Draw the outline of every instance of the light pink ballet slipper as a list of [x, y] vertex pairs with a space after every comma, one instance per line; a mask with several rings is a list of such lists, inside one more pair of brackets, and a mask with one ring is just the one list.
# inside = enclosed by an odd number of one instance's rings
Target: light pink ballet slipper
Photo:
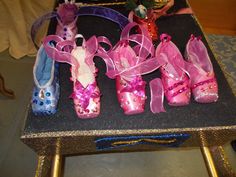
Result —
[[160, 68], [162, 76], [161, 77], [162, 82], [164, 89], [164, 94], [167, 99], [169, 105], [176, 106], [181, 106], [189, 104], [191, 92], [190, 93], [189, 80], [185, 66], [185, 62], [179, 50], [173, 42], [171, 42], [171, 38], [168, 34], [163, 34], [160, 36], [161, 42], [157, 47], [156, 50], [156, 57], [165, 62], [166, 64], [164, 65]]
[[207, 50], [200, 37], [196, 37], [192, 34], [186, 46], [186, 57], [188, 62], [187, 67], [188, 72], [190, 76], [191, 82], [191, 87], [192, 91], [195, 101], [199, 102], [200, 103], [207, 103], [216, 102], [218, 99], [218, 85], [215, 76], [212, 64], [208, 54]]
[[[71, 76], [72, 74], [71, 80], [73, 83], [73, 92], [70, 98], [73, 98], [75, 110], [79, 118], [94, 118], [98, 116], [100, 112], [100, 91], [98, 87], [95, 79], [97, 70], [93, 61], [93, 58], [98, 48], [98, 44], [97, 40], [95, 36], [91, 37], [88, 41], [85, 40], [82, 35], [76, 35], [75, 38], [82, 38], [83, 42], [81, 46], [77, 46], [76, 43], [70, 40], [64, 40], [60, 37], [56, 35], [48, 35], [44, 40], [43, 44], [48, 55], [54, 60], [58, 62], [62, 62], [67, 63], [71, 65]], [[57, 44], [53, 46], [49, 44], [53, 42]]]

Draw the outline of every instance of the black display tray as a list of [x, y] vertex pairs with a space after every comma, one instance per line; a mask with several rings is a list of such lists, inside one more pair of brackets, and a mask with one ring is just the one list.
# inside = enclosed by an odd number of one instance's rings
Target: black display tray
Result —
[[[231, 89], [207, 42], [201, 29], [194, 16], [187, 14], [182, 15], [175, 15], [161, 18], [156, 21], [159, 34], [163, 33], [167, 33], [172, 36], [172, 40], [184, 55], [185, 46], [191, 34], [198, 36], [200, 35], [207, 48], [212, 61], [219, 87], [219, 99], [216, 103], [206, 104], [201, 104], [197, 103], [192, 99], [188, 106], [180, 107], [170, 107], [165, 100], [166, 113], [154, 114], [150, 111], [149, 103], [150, 101], [150, 91], [148, 85], [146, 89], [147, 99], [144, 113], [136, 115], [128, 116], [124, 114], [117, 100], [116, 96], [115, 81], [108, 78], [105, 74], [105, 65], [99, 57], [94, 59], [97, 67], [99, 70], [97, 81], [102, 94], [101, 101], [101, 114], [96, 119], [79, 119], [74, 110], [73, 101], [69, 97], [72, 92], [72, 83], [70, 80], [70, 66], [67, 64], [60, 64], [60, 99], [58, 105], [58, 110], [56, 114], [51, 116], [34, 116], [30, 105], [26, 118], [23, 135], [35, 134], [45, 132], [81, 131], [94, 131], [95, 135], [97, 130], [116, 130], [125, 131], [127, 130], [158, 129], [162, 130], [179, 128], [183, 129], [232, 126], [236, 126], [236, 101]], [[102, 35], [108, 37], [113, 44], [117, 43], [121, 31], [117, 24], [102, 18], [89, 16], [78, 17], [78, 31], [87, 39], [93, 35], [100, 36]], [[184, 0], [178, 0], [171, 11], [175, 11], [188, 5]], [[159, 70], [143, 77], [147, 83], [153, 79], [160, 76]], [[55, 33], [56, 21], [52, 19], [49, 30], [49, 34]], [[121, 7], [113, 7], [126, 15], [127, 11]], [[155, 45], [159, 43], [158, 41]]]

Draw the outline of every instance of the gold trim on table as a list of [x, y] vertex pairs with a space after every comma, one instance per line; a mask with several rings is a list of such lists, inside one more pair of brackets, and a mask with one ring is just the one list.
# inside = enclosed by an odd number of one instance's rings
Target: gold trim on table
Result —
[[[184, 128], [162, 129], [122, 130], [101, 130], [79, 131], [50, 132], [44, 133], [22, 135], [21, 137], [22, 141], [35, 150], [38, 154], [43, 155], [52, 155], [56, 153], [56, 147], [60, 146], [60, 154], [64, 154], [64, 155], [76, 153], [97, 153], [95, 142], [95, 138], [108, 136], [121, 136], [119, 135], [128, 136], [145, 135], [149, 135], [176, 134], [189, 134], [190, 138], [185, 141], [182, 147], [200, 147], [203, 138], [206, 141], [205, 146], [219, 146], [236, 139], [236, 126], [226, 126], [224, 127], [218, 127], [196, 128]], [[125, 147], [113, 151], [126, 151], [139, 150], [155, 149], [158, 148], [154, 146], [152, 147], [145, 145], [140, 145], [132, 147]]]

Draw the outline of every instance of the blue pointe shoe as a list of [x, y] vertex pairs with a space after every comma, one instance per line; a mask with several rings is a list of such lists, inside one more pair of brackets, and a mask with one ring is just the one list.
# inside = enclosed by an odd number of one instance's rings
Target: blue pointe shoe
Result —
[[59, 81], [58, 77], [59, 69], [59, 65], [55, 61], [48, 57], [44, 48], [42, 44], [40, 48], [38, 51], [36, 59], [33, 70], [34, 81], [35, 85], [33, 91], [32, 99], [31, 103], [33, 112], [36, 115], [50, 115], [56, 113], [58, 100], [59, 98]]

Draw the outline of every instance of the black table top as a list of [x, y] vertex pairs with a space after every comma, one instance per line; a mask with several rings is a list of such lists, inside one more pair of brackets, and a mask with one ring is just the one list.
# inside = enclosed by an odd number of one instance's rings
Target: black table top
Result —
[[[166, 99], [164, 103], [167, 113], [153, 114], [150, 110], [149, 104], [150, 100], [150, 91], [147, 83], [146, 94], [148, 98], [146, 101], [145, 112], [141, 114], [129, 116], [125, 115], [118, 103], [116, 96], [115, 81], [108, 78], [105, 74], [105, 65], [99, 58], [94, 59], [99, 72], [97, 82], [102, 94], [101, 101], [101, 112], [98, 118], [84, 120], [77, 117], [74, 110], [73, 101], [69, 97], [72, 92], [72, 82], [69, 80], [70, 76], [70, 66], [66, 64], [60, 64], [60, 99], [58, 105], [58, 110], [56, 114], [51, 116], [35, 116], [32, 112], [31, 108], [29, 108], [23, 133], [25, 134], [46, 132], [92, 130], [124, 130], [153, 129], [192, 128], [220, 127], [227, 126], [232, 126], [236, 125], [236, 101], [231, 89], [224, 75], [215, 58], [204, 37], [204, 35], [195, 19], [192, 15], [187, 14], [183, 15], [177, 15], [159, 18], [156, 23], [159, 29], [159, 34], [163, 33], [167, 33], [172, 36], [172, 40], [184, 55], [185, 46], [191, 34], [203, 36], [203, 41], [207, 47], [210, 57], [212, 61], [219, 87], [219, 99], [216, 103], [206, 104], [201, 104], [197, 103], [192, 99], [188, 106], [180, 107], [172, 107], [167, 104]], [[88, 16], [84, 16], [78, 18], [78, 27], [79, 33], [83, 34], [87, 40], [92, 35], [98, 36], [103, 35], [109, 38], [114, 45], [119, 39], [120, 30], [117, 24], [101, 18]], [[157, 77], [161, 77], [159, 71], [156, 71], [143, 77], [147, 82]], [[181, 7], [186, 7], [185, 0], [178, 0], [172, 10], [174, 11]], [[55, 32], [55, 21], [50, 24], [49, 33]], [[125, 14], [128, 14], [122, 8], [118, 8]]]

